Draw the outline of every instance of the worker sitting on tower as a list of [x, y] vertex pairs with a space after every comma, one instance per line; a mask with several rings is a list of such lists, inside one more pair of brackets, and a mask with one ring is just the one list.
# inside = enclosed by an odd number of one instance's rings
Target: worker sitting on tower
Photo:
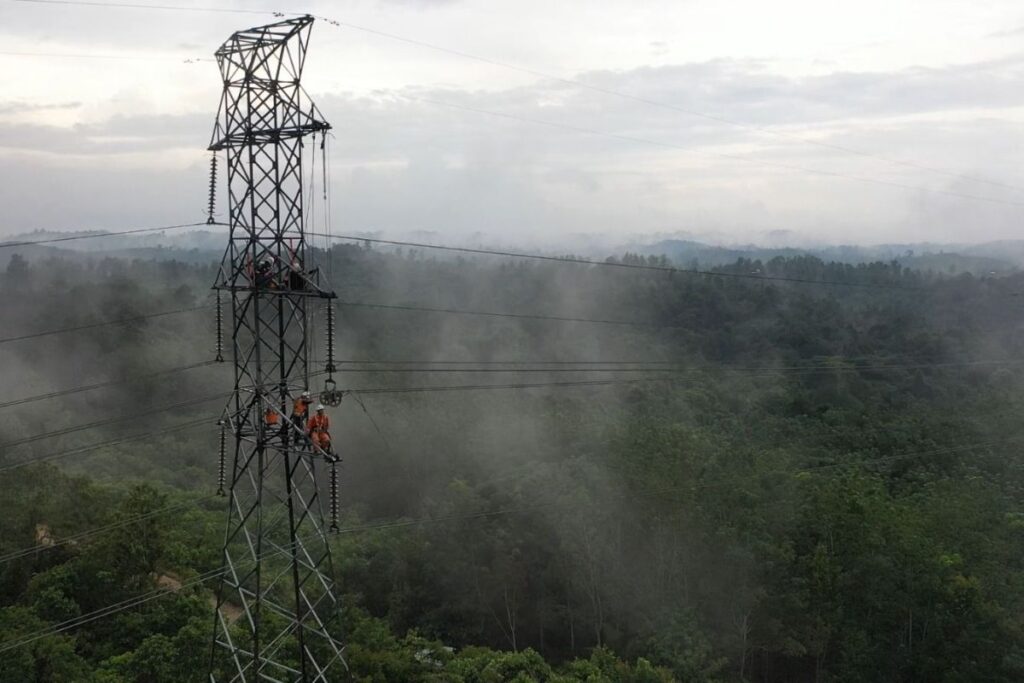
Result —
[[312, 402], [310, 391], [306, 390], [294, 401], [291, 417], [291, 420], [297, 430], [303, 433], [306, 433], [306, 423], [309, 412], [309, 407]]
[[318, 404], [316, 408], [316, 413], [309, 420], [307, 426], [307, 432], [313, 444], [323, 451], [328, 454], [332, 454], [331, 443], [331, 439], [329, 431], [329, 419], [325, 413], [325, 408], [323, 404]]
[[273, 427], [279, 425], [279, 417], [278, 412], [271, 407], [267, 407], [265, 411], [264, 416], [265, 422], [268, 427]]
[[263, 259], [257, 266], [255, 276], [255, 283], [257, 288], [274, 288], [274, 279], [273, 264], [270, 259]]
[[295, 291], [305, 291], [307, 288], [307, 278], [297, 257], [293, 257], [291, 261], [288, 276], [288, 285], [290, 290]]

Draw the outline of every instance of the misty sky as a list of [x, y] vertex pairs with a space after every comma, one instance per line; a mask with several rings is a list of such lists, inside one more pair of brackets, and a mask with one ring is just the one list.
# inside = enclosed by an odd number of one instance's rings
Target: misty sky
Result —
[[[337, 232], [375, 231], [397, 236], [427, 229], [456, 240], [478, 232], [494, 243], [569, 242], [580, 234], [628, 236], [680, 233], [727, 242], [824, 242], [969, 241], [1023, 237], [1018, 218], [1024, 208], [1024, 4], [1017, 0], [710, 1], [632, 2], [393, 0], [292, 4], [208, 0], [199, 6], [304, 11], [745, 124], [738, 127], [417, 46], [362, 30], [316, 23], [304, 84], [336, 131], [332, 146], [333, 229]], [[273, 20], [269, 15], [82, 7], [1, 0], [0, 235], [34, 229], [123, 228], [203, 219], [209, 138], [221, 88], [211, 54], [232, 31]], [[1007, 201], [992, 203], [771, 167], [754, 160]], [[802, 143], [808, 139], [949, 171], [944, 174]], [[607, 133], [610, 137], [528, 122], [524, 118]], [[1021, 188], [974, 182], [961, 174]]]

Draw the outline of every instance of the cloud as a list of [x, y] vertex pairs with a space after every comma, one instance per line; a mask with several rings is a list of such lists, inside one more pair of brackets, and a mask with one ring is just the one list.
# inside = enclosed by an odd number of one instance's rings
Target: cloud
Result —
[[398, 5], [422, 9], [428, 9], [457, 4], [461, 0], [378, 0], [381, 5]]
[[59, 155], [92, 155], [97, 156], [136, 153], [195, 147], [200, 149], [206, 146], [214, 115], [190, 114], [186, 115], [157, 115], [115, 116], [98, 123], [79, 124], [69, 127], [28, 123], [8, 124], [0, 127], [0, 148], [13, 149]]
[[[350, 231], [378, 230], [394, 233], [428, 230], [450, 235], [486, 232], [506, 241], [547, 239], [576, 233], [727, 232], [739, 238], [772, 230], [796, 230], [824, 240], [854, 241], [957, 237], [967, 230], [988, 238], [1012, 235], [1017, 229], [1016, 209], [834, 178], [823, 178], [700, 154], [720, 152], [904, 184], [1011, 198], [1000, 190], [842, 154], [689, 115], [552, 81], [496, 91], [411, 87], [359, 96], [341, 93], [313, 94], [318, 107], [336, 128], [332, 144], [333, 201], [339, 220]], [[718, 59], [699, 63], [583, 73], [577, 78], [595, 86], [763, 127], [783, 126], [788, 133], [975, 175], [986, 173], [1012, 181], [1018, 175], [1011, 151], [1024, 142], [1012, 115], [1024, 101], [1024, 56], [934, 69], [913, 68], [887, 72], [842, 72], [810, 77], [783, 76], [761, 61]], [[213, 110], [194, 114], [120, 116], [65, 128], [26, 123], [0, 127], [0, 176], [9, 180], [0, 193], [12, 228], [147, 224], [164, 215], [172, 223], [176, 207], [202, 207], [205, 170], [201, 164], [179, 162], [177, 176], [163, 167], [129, 169], [117, 157], [134, 153], [134, 161], [191, 148], [199, 159], [213, 124]], [[606, 132], [635, 139], [610, 138], [479, 113], [470, 108]], [[693, 148], [697, 153], [645, 143], [641, 139]], [[70, 188], [57, 203], [49, 199], [54, 187]], [[456, 107], [435, 106], [425, 100], [448, 102]]]
[[1024, 35], [1024, 26], [1015, 28], [991, 33], [986, 36], [988, 38], [999, 38], [1016, 37]]
[[859, 116], [882, 117], [950, 110], [1006, 108], [1024, 105], [1024, 54], [1003, 59], [933, 68], [917, 67], [885, 72], [861, 72], [841, 71], [819, 76], [785, 76], [769, 71], [766, 63], [753, 60], [716, 60], [700, 63], [640, 68], [632, 71], [584, 73], [577, 79], [602, 88], [620, 91], [694, 111], [705, 112], [760, 125], [825, 121]]
[[[752, 60], [715, 60], [690, 64], [643, 67], [627, 71], [582, 72], [576, 79], [600, 89], [625, 93], [626, 99], [552, 80], [500, 91], [472, 91], [449, 88], [408, 87], [360, 97], [329, 93], [316, 96], [318, 108], [355, 135], [345, 135], [341, 145], [365, 161], [402, 158], [443, 145], [448, 148], [467, 142], [483, 144], [483, 137], [468, 129], [466, 120], [476, 119], [481, 124], [473, 130], [486, 131], [517, 126], [531, 128], [531, 139], [543, 139], [542, 148], [554, 137], [566, 141], [560, 149], [575, 153], [594, 147], [593, 143], [577, 144], [583, 138], [481, 114], [456, 110], [463, 107], [687, 145], [720, 145], [764, 141], [764, 136], [749, 128], [765, 126], [817, 126], [912, 116], [968, 111], [990, 112], [1024, 106], [1024, 54], [1007, 59], [938, 68], [912, 68], [889, 72], [837, 72], [823, 76], [793, 77], [771, 72], [765, 63]], [[7, 125], [0, 132], [0, 147], [80, 154], [114, 154], [127, 149], [156, 150], [205, 145], [215, 115], [212, 109], [207, 113], [117, 116], [101, 121], [62, 127], [27, 123]], [[77, 107], [81, 104], [33, 105], [0, 102], [0, 113]], [[519, 147], [501, 150], [507, 163], [515, 165]], [[750, 126], [746, 129], [712, 120], [718, 117]], [[667, 107], [652, 107], [629, 97], [664, 103]], [[448, 102], [456, 109], [429, 105], [424, 100]], [[693, 116], [687, 112], [705, 113], [709, 117]]]
[[70, 102], [46, 104], [31, 103], [16, 101], [0, 101], [0, 115], [19, 114], [46, 111], [79, 109], [82, 105], [82, 102]]

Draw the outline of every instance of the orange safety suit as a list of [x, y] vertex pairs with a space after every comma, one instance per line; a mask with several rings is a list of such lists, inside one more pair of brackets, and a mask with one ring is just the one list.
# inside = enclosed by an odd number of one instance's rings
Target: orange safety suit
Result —
[[295, 400], [293, 405], [292, 416], [304, 419], [307, 414], [309, 406], [312, 402], [311, 399], [305, 399], [300, 397]]
[[264, 415], [266, 424], [269, 426], [273, 426], [279, 424], [279, 417], [278, 412], [271, 408], [267, 408]]
[[329, 432], [329, 419], [326, 414], [318, 414], [313, 415], [309, 420], [307, 424], [307, 431], [313, 443], [322, 450], [329, 453], [331, 452], [331, 440]]
[[291, 418], [291, 420], [297, 430], [303, 431], [305, 424], [311, 399], [305, 399], [300, 396], [294, 400]]

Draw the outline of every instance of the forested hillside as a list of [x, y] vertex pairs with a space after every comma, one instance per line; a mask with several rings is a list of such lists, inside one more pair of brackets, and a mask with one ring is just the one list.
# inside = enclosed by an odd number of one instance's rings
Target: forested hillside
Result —
[[[347, 659], [353, 681], [575, 681], [629, 683], [668, 681], [1018, 681], [1024, 678], [1024, 465], [1018, 416], [1024, 384], [1024, 277], [934, 276], [883, 263], [852, 266], [803, 257], [736, 262], [714, 275], [493, 258], [434, 258], [431, 254], [339, 245], [318, 258], [338, 295], [339, 388], [352, 391], [332, 413], [334, 440], [342, 455], [343, 524], [333, 541], [336, 573], [344, 590]], [[232, 383], [228, 364], [213, 364], [212, 284], [217, 266], [94, 257], [89, 260], [11, 260], [5, 272], [0, 353], [5, 387], [0, 414], [0, 683], [79, 681], [107, 683], [205, 681], [226, 500], [217, 496], [217, 419]], [[317, 308], [312, 355], [324, 359], [323, 308]], [[618, 264], [664, 266], [665, 260], [627, 255]], [[62, 334], [30, 336], [58, 328], [78, 328]]]

